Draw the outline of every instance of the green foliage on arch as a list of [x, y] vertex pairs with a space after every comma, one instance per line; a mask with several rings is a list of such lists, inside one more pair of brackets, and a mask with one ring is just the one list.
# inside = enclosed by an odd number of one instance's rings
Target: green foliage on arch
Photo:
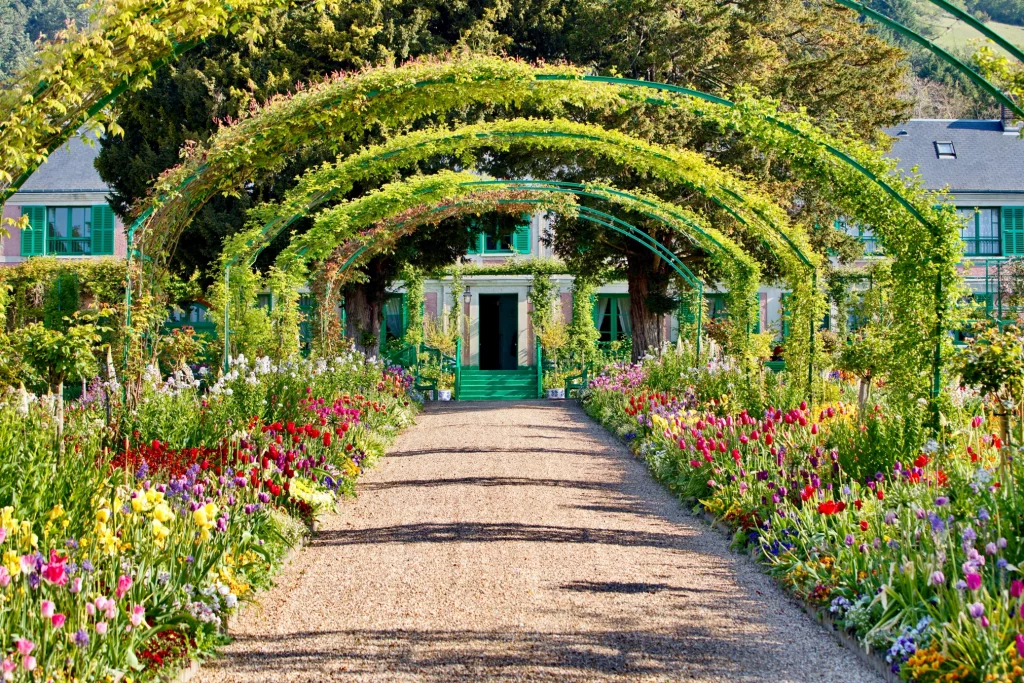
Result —
[[[157, 258], [173, 244], [178, 230], [204, 201], [217, 192], [236, 192], [249, 173], [276, 170], [311, 137], [354, 141], [369, 127], [398, 131], [423, 118], [455, 111], [467, 105], [495, 104], [502, 113], [519, 108], [552, 116], [568, 110], [597, 112], [617, 108], [669, 104], [741, 132], [768, 154], [788, 155], [795, 177], [831, 190], [828, 195], [855, 220], [871, 224], [905, 276], [912, 295], [898, 299], [901, 340], [893, 359], [893, 379], [909, 390], [919, 391], [933, 346], [944, 341], [960, 285], [954, 268], [958, 258], [955, 221], [932, 209], [936, 199], [916, 186], [916, 181], [891, 175], [891, 165], [879, 153], [856, 141], [852, 135], [826, 136], [804, 114], [782, 114], [777, 104], [743, 96], [738, 106], [723, 99], [660, 84], [586, 81], [582, 71], [568, 67], [535, 68], [516, 62], [487, 57], [471, 57], [443, 62], [418, 62], [395, 69], [379, 69], [347, 78], [330, 79], [290, 97], [277, 98], [238, 123], [224, 128], [206, 145], [195, 147], [181, 166], [166, 173], [153, 200], [144, 251]], [[793, 349], [808, 347], [810, 325], [794, 324]], [[808, 304], [807, 310], [795, 301], [799, 318], [817, 319], [823, 304]], [[660, 90], [656, 97], [648, 97], [649, 88]], [[798, 297], [811, 303], [821, 297]], [[915, 260], [924, 251], [926, 261]]]
[[[125, 89], [145, 87], [155, 66], [213, 34], [238, 33], [255, 42], [263, 33], [261, 17], [289, 3], [284, 0], [233, 0], [229, 5], [219, 0], [193, 0], [187, 3], [150, 0], [104, 0], [93, 10], [93, 26], [67, 28], [42, 48], [31, 65], [0, 89], [0, 149], [5, 150], [0, 162], [0, 205], [9, 195], [16, 180], [42, 163], [51, 151], [68, 139], [80, 126], [88, 124], [103, 128], [101, 117], [112, 100]], [[115, 134], [120, 130], [110, 120], [105, 128]]]
[[[332, 283], [338, 281], [337, 270], [364, 247], [385, 249], [407, 230], [422, 225], [424, 221], [395, 220], [410, 213], [430, 219], [430, 207], [476, 196], [493, 188], [472, 174], [446, 171], [430, 176], [414, 176], [404, 181], [392, 183], [358, 198], [342, 202], [318, 215], [313, 230], [294, 239], [278, 258], [278, 268], [291, 272], [305, 270], [305, 264], [311, 261], [328, 261], [320, 269]], [[755, 309], [752, 303], [760, 281], [760, 267], [741, 247], [693, 213], [665, 202], [653, 195], [638, 192], [626, 193], [609, 186], [591, 185], [580, 191], [615, 204], [622, 209], [655, 219], [690, 239], [716, 262], [729, 288], [730, 304], [737, 320], [734, 345], [739, 353], [745, 346], [745, 322], [752, 321]], [[481, 208], [468, 203], [461, 211], [474, 212]], [[507, 181], [510, 189], [522, 191], [515, 181]], [[571, 212], [571, 206], [564, 206], [561, 210]]]

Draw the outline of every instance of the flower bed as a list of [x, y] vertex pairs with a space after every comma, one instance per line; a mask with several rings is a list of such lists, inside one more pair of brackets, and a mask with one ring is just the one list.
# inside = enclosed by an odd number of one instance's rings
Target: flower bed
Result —
[[69, 412], [62, 451], [54, 448], [55, 428], [50, 402], [14, 395], [0, 406], [0, 671], [5, 681], [147, 679], [192, 657], [210, 653], [223, 639], [224, 618], [268, 583], [277, 564], [317, 515], [332, 509], [339, 496], [352, 492], [358, 475], [411, 419], [416, 406], [407, 399], [408, 378], [354, 354], [330, 361], [287, 363], [275, 368], [268, 359], [237, 359], [229, 372], [201, 393], [204, 380], [184, 369], [163, 382], [154, 371], [130, 410], [122, 405], [117, 384], [97, 384]]
[[[1024, 557], [1024, 469], [1015, 449], [1002, 442], [981, 416], [970, 414], [981, 406], [977, 401], [949, 411], [941, 441], [929, 440], [922, 426], [923, 410], [911, 409], [899, 414], [876, 405], [859, 412], [856, 405], [842, 400], [810, 409], [806, 403], [748, 412], [736, 406], [732, 393], [708, 400], [705, 387], [730, 382], [713, 369], [690, 375], [674, 374], [669, 386], [660, 381], [672, 359], [650, 359], [643, 368], [612, 368], [594, 381], [583, 402], [589, 413], [629, 442], [658, 479], [684, 499], [694, 499], [733, 529], [736, 548], [756, 547], [770, 572], [797, 596], [830, 612], [834, 620], [879, 654], [903, 679], [921, 681], [1020, 681], [1024, 673], [1024, 585], [1020, 565]], [[828, 391], [839, 397], [847, 388], [837, 385]]]

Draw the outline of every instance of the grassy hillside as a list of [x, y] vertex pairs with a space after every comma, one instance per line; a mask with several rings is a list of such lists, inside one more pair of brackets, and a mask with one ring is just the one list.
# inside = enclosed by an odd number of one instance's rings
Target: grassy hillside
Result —
[[[934, 40], [942, 47], [957, 53], [974, 52], [974, 45], [986, 43], [987, 39], [968, 25], [939, 10], [929, 3], [921, 1], [919, 5], [921, 12], [921, 20], [928, 23], [934, 30]], [[1018, 46], [1024, 47], [1024, 27], [1011, 25], [993, 21], [988, 21], [988, 26]]]

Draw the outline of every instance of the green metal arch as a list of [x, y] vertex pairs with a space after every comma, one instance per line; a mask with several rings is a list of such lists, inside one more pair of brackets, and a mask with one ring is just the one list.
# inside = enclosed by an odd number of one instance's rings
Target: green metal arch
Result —
[[[833, 0], [839, 4], [874, 20], [927, 49], [962, 73], [970, 80], [995, 98], [1001, 104], [1013, 111], [1019, 118], [1024, 119], [1024, 110], [996, 86], [937, 44], [902, 24], [885, 16], [856, 0]], [[970, 25], [1003, 46], [1010, 45], [1011, 54], [1021, 60], [1021, 52], [996, 33], [976, 21], [970, 21]], [[931, 2], [947, 9], [948, 3]], [[958, 18], [964, 18], [958, 14]]]
[[[259, 250], [281, 232], [311, 210], [335, 196], [339, 190], [333, 189], [322, 193], [304, 204], [303, 209], [285, 218], [274, 219], [266, 224], [259, 238], [260, 244], [249, 245]], [[743, 205], [773, 231], [811, 273], [815, 271], [814, 266], [800, 248], [768, 217], [747, 202], [744, 197], [727, 187], [719, 185], [719, 189], [738, 203]], [[506, 132], [499, 131], [475, 136], [483, 146], [488, 138], [502, 139], [539, 137], [566, 138], [588, 140], [605, 143], [609, 141], [577, 134], [554, 131], [520, 131]], [[743, 225], [749, 225], [749, 221], [730, 203], [724, 199], [704, 192], [700, 187], [691, 186], [725, 210]], [[402, 153], [416, 149], [420, 145], [412, 145], [384, 152], [365, 160], [362, 165], [367, 166], [374, 161], [383, 161]], [[450, 140], [466, 139], [470, 134], [460, 134], [457, 130], [440, 137]], [[611, 193], [626, 197], [633, 201], [648, 202], [642, 198], [615, 190]], [[691, 222], [687, 223], [705, 238], [713, 240], [700, 226]], [[654, 158], [674, 164], [673, 159], [654, 153]], [[769, 250], [778, 255], [771, 243], [762, 239]], [[575, 183], [576, 187], [585, 187]]]
[[[614, 231], [627, 237], [650, 249], [663, 258], [680, 277], [698, 292], [698, 301], [702, 301], [704, 293], [704, 282], [697, 278], [677, 255], [641, 229], [608, 213], [584, 205], [576, 206], [577, 217], [592, 223]], [[695, 345], [698, 359], [701, 353], [702, 307], [698, 307]], [[340, 267], [339, 272], [343, 272], [349, 269], [370, 246], [364, 244]], [[499, 200], [499, 203], [540, 204], [540, 200], [532, 199], [521, 200]], [[447, 208], [462, 206], [462, 202], [435, 207], [432, 211], [437, 213]]]
[[[905, 26], [886, 17], [854, 0], [835, 0], [841, 5], [876, 20], [926, 48], [957, 69], [1024, 119], [1024, 112], [996, 87], [936, 44]], [[1015, 58], [1024, 64], [1024, 53], [1007, 39], [946, 0], [927, 0], [932, 4], [951, 14], [992, 40]], [[137, 73], [134, 77], [122, 81], [86, 112], [86, 120], [93, 118], [121, 94], [145, 75]], [[171, 54], [154, 61], [149, 73], [200, 44], [202, 40], [173, 45]], [[0, 207], [19, 189], [38, 165], [27, 169], [10, 185], [0, 192]], [[61, 134], [48, 146], [47, 156], [69, 139], [84, 121], [80, 120], [67, 125]], [[727, 106], [733, 106], [728, 100], [697, 91], [691, 91], [695, 96]], [[611, 79], [622, 83], [647, 87], [647, 82], [629, 79]], [[46, 84], [41, 82], [36, 92], [44, 88]]]

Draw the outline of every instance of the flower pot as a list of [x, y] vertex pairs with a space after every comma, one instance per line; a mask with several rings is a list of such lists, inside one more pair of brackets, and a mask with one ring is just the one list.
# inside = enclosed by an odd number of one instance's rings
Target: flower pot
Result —
[[439, 389], [437, 392], [437, 401], [450, 401], [452, 397], [452, 390], [443, 390]]
[[565, 399], [565, 388], [561, 388], [557, 389], [547, 389], [546, 392], [547, 399], [555, 400], [556, 399]]
[[429, 389], [424, 391], [424, 400], [429, 401], [433, 401], [434, 399], [434, 391]]

